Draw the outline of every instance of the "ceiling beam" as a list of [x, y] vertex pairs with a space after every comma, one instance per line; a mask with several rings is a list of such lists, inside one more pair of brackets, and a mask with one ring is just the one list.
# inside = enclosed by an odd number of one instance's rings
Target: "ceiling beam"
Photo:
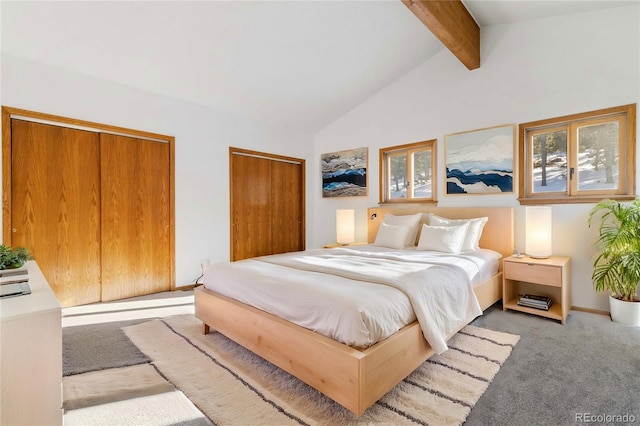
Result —
[[442, 1], [434, 0], [401, 0], [416, 16], [469, 70], [480, 68], [480, 29], [464, 5], [460, 0], [446, 0]]

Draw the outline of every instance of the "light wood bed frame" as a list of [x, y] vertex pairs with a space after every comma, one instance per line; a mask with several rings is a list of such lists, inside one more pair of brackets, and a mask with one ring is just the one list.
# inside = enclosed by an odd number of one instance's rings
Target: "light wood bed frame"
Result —
[[[364, 411], [400, 382], [434, 353], [425, 340], [417, 322], [408, 325], [390, 337], [364, 350], [358, 350], [272, 315], [206, 289], [201, 285], [195, 289], [195, 316], [203, 321], [205, 334], [214, 329], [313, 387], [357, 415], [362, 415]], [[369, 222], [368, 233], [369, 242], [373, 242], [379, 225], [387, 212], [399, 215], [420, 212], [433, 212], [444, 217], [455, 218], [489, 217], [480, 242], [481, 247], [490, 248], [508, 257], [513, 251], [513, 208], [444, 208], [416, 206], [368, 208]], [[483, 311], [502, 297], [502, 263], [499, 273], [474, 288]]]

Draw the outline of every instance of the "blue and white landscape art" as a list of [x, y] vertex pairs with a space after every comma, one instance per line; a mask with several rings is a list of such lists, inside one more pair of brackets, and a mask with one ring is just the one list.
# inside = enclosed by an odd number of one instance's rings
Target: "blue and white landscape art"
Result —
[[513, 192], [513, 161], [514, 125], [446, 136], [445, 141], [446, 147], [446, 194], [465, 194], [470, 193], [483, 194]]
[[367, 196], [367, 177], [366, 173], [367, 165], [367, 156], [368, 152], [367, 148], [359, 148], [350, 150], [329, 153], [321, 155], [322, 187], [323, 197], [362, 196]]

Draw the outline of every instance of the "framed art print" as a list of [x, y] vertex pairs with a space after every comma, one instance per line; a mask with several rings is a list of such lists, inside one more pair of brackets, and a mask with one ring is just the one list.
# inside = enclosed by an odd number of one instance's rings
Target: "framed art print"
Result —
[[323, 197], [335, 197], [368, 196], [367, 175], [368, 153], [367, 147], [321, 154], [322, 190]]
[[466, 194], [489, 194], [514, 193], [514, 159], [515, 125], [505, 125], [477, 130], [446, 135], [444, 143], [445, 147], [446, 182], [445, 195]]

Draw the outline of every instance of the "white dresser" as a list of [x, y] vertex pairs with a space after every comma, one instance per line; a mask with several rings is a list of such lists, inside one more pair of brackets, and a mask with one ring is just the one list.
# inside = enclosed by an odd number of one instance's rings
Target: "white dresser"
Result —
[[29, 272], [29, 283], [32, 293], [27, 295], [0, 299], [0, 362], [1, 366], [0, 387], [0, 425], [62, 425], [62, 346], [61, 307], [35, 261], [30, 261], [27, 265]]

